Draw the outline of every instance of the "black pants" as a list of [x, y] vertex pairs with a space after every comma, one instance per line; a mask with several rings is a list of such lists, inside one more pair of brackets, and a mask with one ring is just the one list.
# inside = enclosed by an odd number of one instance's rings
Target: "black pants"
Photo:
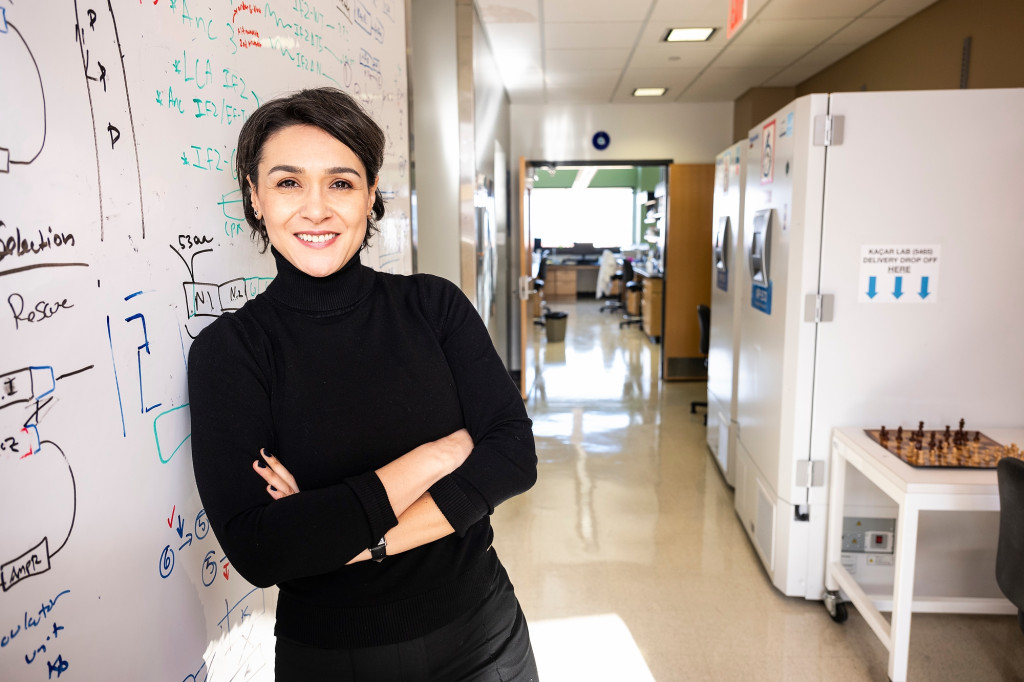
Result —
[[451, 623], [420, 638], [389, 645], [354, 649], [321, 649], [278, 638], [276, 648], [276, 681], [281, 682], [429, 682], [537, 682], [538, 674], [525, 619], [505, 570], [500, 565], [488, 597]]

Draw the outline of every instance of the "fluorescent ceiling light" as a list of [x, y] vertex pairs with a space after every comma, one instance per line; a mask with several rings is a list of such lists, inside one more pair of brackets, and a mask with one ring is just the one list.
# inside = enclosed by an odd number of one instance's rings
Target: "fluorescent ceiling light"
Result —
[[667, 89], [663, 87], [649, 87], [647, 88], [636, 88], [633, 92], [633, 96], [638, 97], [658, 97], [664, 95]]
[[700, 42], [708, 40], [715, 30], [715, 28], [705, 27], [703, 28], [676, 28], [670, 29], [664, 40], [667, 42]]

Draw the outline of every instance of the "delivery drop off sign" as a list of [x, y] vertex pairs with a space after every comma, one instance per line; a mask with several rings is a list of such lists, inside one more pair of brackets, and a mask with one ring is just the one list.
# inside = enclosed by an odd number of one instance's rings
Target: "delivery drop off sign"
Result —
[[863, 245], [861, 249], [858, 302], [867, 303], [930, 303], [936, 301], [939, 281], [940, 245]]

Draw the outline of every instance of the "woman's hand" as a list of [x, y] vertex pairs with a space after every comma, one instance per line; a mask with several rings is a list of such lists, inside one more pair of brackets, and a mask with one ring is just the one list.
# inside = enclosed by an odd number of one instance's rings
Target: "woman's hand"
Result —
[[432, 443], [449, 464], [449, 473], [454, 471], [463, 464], [473, 450], [474, 445], [471, 437], [467, 430], [463, 428]]
[[268, 484], [267, 491], [273, 499], [278, 500], [300, 491], [294, 478], [278, 459], [261, 448], [260, 452], [261, 458], [254, 461], [253, 468]]

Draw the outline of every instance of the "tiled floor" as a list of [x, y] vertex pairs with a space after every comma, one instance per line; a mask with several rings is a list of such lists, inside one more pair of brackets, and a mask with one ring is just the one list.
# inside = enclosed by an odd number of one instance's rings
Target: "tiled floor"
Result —
[[[689, 415], [689, 401], [703, 399], [704, 383], [658, 382], [659, 347], [650, 343], [636, 327], [619, 330], [616, 317], [599, 313], [595, 301], [552, 305], [570, 313], [566, 342], [546, 343], [543, 329], [535, 329], [538, 381], [527, 403], [535, 428], [540, 464], [538, 484], [528, 493], [505, 503], [495, 512], [496, 546], [513, 580], [531, 628], [543, 682], [612, 680], [616, 682], [694, 680], [887, 680], [887, 652], [853, 607], [845, 625], [832, 622], [821, 603], [784, 597], [771, 586], [733, 512], [731, 492], [707, 452], [701, 418]], [[914, 615], [909, 672], [910, 680], [1024, 680], [1024, 636], [1013, 617]]]

